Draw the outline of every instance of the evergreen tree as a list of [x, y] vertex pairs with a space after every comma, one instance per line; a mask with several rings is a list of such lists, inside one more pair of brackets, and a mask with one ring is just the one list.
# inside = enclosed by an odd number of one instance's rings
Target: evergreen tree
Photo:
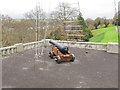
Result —
[[84, 19], [80, 14], [78, 17], [79, 24], [82, 25], [83, 29], [83, 32], [85, 36], [86, 37], [82, 39], [85, 41], [89, 41], [89, 37], [90, 38], [93, 36], [90, 30], [88, 30], [88, 26], [86, 24]]
[[80, 15], [78, 17], [79, 24], [83, 26], [83, 29], [88, 28], [85, 22], [83, 17]]
[[96, 23], [94, 23], [95, 30], [96, 29], [97, 29], [98, 24]]

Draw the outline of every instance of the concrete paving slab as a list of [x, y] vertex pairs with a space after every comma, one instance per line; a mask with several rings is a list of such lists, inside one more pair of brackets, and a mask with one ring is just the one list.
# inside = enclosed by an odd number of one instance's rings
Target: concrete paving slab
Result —
[[[76, 60], [73, 62], [67, 62], [59, 64], [55, 64], [57, 63], [52, 59], [50, 59], [47, 55], [50, 50], [51, 50], [48, 46], [48, 48], [45, 48], [43, 56], [42, 56], [37, 59], [35, 59], [35, 49], [25, 51], [25, 52], [18, 53], [5, 56], [8, 58], [3, 57], [2, 66], [2, 84], [3, 88], [49, 88], [117, 88], [118, 86], [118, 54], [110, 54], [106, 52], [102, 51], [92, 50], [76, 48], [70, 48], [70, 51], [75, 54]], [[41, 49], [38, 50], [41, 51]]]

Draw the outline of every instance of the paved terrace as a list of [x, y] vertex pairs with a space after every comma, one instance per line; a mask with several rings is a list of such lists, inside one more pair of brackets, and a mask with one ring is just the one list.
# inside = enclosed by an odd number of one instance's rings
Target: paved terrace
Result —
[[[44, 52], [44, 55], [37, 60], [35, 64], [34, 63], [35, 57], [34, 59], [35, 53], [35, 49], [28, 50], [20, 53], [16, 53], [9, 55], [3, 57], [2, 64], [2, 70], [3, 68], [2, 77], [3, 80], [2, 83], [3, 88], [117, 88], [118, 84], [118, 54], [111, 54], [104, 51], [92, 50], [76, 48], [70, 48], [70, 51], [75, 54], [76, 58], [77, 59], [73, 62], [67, 62], [59, 64], [56, 64], [56, 62], [48, 57], [47, 54], [49, 50], [50, 52], [50, 47], [47, 47]], [[40, 49], [39, 49], [40, 51], [42, 50]]]

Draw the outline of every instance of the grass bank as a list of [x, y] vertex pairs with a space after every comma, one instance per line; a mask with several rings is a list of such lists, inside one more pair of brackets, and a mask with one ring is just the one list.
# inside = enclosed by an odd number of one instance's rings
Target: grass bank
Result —
[[118, 33], [115, 28], [116, 27], [106, 27], [108, 28], [104, 28], [92, 30], [93, 37], [89, 39], [89, 42], [98, 42], [103, 43], [114, 42], [118, 42]]

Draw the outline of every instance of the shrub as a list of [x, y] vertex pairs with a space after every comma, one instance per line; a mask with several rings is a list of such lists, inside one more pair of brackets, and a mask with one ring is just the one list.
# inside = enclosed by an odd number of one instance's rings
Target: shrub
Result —
[[98, 25], [97, 28], [98, 29], [102, 28], [102, 26], [100, 25]]
[[95, 29], [95, 27], [93, 26], [89, 26], [88, 29], [91, 30]]
[[84, 31], [85, 38], [83, 40], [87, 42], [89, 41], [89, 38], [93, 37], [93, 36], [90, 30], [86, 29]]
[[108, 27], [112, 27], [113, 25], [112, 24], [108, 24]]

